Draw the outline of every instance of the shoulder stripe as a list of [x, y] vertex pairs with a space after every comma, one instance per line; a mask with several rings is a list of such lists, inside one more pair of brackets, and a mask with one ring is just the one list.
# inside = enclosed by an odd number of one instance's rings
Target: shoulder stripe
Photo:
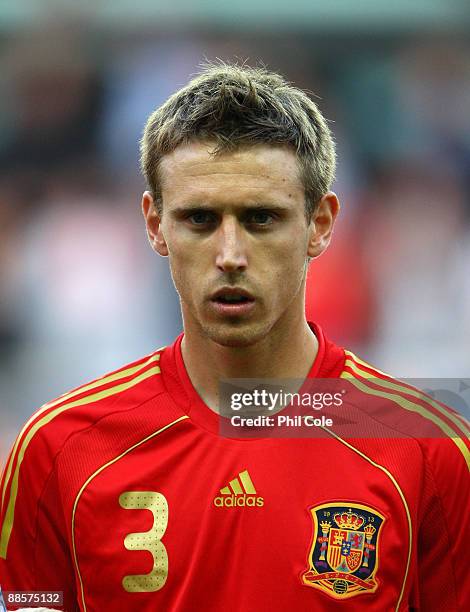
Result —
[[46, 425], [61, 413], [74, 407], [81, 406], [101, 400], [124, 391], [139, 384], [144, 380], [150, 377], [160, 373], [160, 368], [155, 366], [126, 382], [100, 391], [58, 407], [36, 421], [27, 434], [18, 452], [17, 461], [11, 482], [11, 488], [8, 502], [0, 535], [0, 557], [5, 559], [13, 525], [15, 507], [18, 490], [19, 471], [27, 448], [31, 440], [40, 428]]
[[374, 374], [383, 376], [387, 378], [394, 378], [389, 374], [388, 374], [366, 362], [361, 359], [356, 355], [350, 351], [345, 349], [346, 360], [353, 360], [359, 365], [361, 365], [372, 370]]
[[136, 365], [118, 370], [77, 388], [65, 394], [54, 400], [43, 405], [40, 409], [35, 412], [25, 424], [17, 437], [8, 461], [5, 466], [3, 487], [2, 492], [2, 506], [3, 504], [7, 487], [16, 455], [23, 438], [29, 427], [43, 414], [53, 408], [79, 395], [93, 391], [97, 388], [117, 381], [127, 377], [132, 376], [160, 359], [160, 355], [158, 352], [143, 360], [139, 361]]
[[470, 423], [466, 420], [464, 416], [458, 413], [456, 413], [455, 416], [460, 423], [460, 424], [464, 426], [465, 430], [470, 434]]
[[439, 417], [415, 402], [410, 401], [397, 393], [389, 393], [375, 389], [369, 385], [365, 384], [367, 379], [360, 379], [356, 374], [345, 371], [341, 374], [341, 378], [347, 379], [359, 389], [367, 394], [385, 398], [390, 400], [407, 410], [418, 413], [430, 420], [442, 430], [453, 442], [462, 454], [469, 470], [470, 470], [470, 451], [460, 436], [458, 438], [455, 431]]
[[[11, 457], [13, 453], [13, 449], [11, 449], [6, 461], [4, 465], [2, 470], [2, 474], [0, 480], [0, 490], [2, 490], [4, 486], [5, 480], [6, 479], [7, 465], [9, 464]], [[0, 497], [0, 518], [1, 518], [3, 511], [3, 500], [1, 496]]]
[[[385, 388], [397, 391], [406, 395], [411, 396], [426, 404], [425, 410], [431, 407], [452, 422], [457, 428], [459, 435], [463, 434], [467, 439], [470, 434], [470, 425], [463, 416], [455, 412], [418, 389], [381, 372], [358, 358], [352, 353], [347, 350], [347, 358], [345, 362], [345, 367], [347, 366], [357, 374], [363, 378], [374, 378], [374, 383]], [[374, 375], [374, 372], [379, 372], [385, 379]], [[364, 366], [373, 372], [366, 371], [359, 366]]]

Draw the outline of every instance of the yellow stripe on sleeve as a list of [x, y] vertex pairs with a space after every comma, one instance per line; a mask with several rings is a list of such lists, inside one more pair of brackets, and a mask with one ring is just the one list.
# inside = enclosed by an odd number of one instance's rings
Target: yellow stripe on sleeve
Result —
[[367, 394], [388, 399], [392, 401], [407, 410], [418, 413], [432, 422], [440, 428], [454, 443], [462, 454], [469, 470], [470, 470], [470, 452], [463, 440], [452, 430], [448, 424], [443, 421], [436, 415], [417, 404], [408, 400], [402, 396], [395, 393], [389, 393], [372, 388], [359, 380], [356, 376], [348, 372], [343, 372], [340, 377], [349, 380], [357, 388]]
[[19, 450], [17, 464], [12, 479], [10, 495], [0, 537], [0, 557], [6, 559], [8, 545], [13, 526], [15, 507], [18, 490], [19, 471], [27, 448], [31, 440], [40, 428], [46, 425], [57, 416], [65, 411], [78, 406], [81, 406], [101, 400], [126, 390], [138, 384], [144, 380], [156, 374], [160, 373], [160, 368], [156, 366], [152, 368], [126, 382], [98, 392], [75, 401], [66, 404], [55, 409], [39, 420], [32, 426]]
[[[470, 434], [470, 425], [461, 415], [457, 415], [450, 410], [446, 408], [429, 396], [417, 389], [409, 388], [399, 383], [399, 381], [393, 382], [379, 378], [381, 377], [375, 377], [369, 372], [363, 370], [358, 366], [356, 362], [360, 362], [370, 368], [375, 369], [360, 360], [350, 352], [354, 359], [347, 359], [345, 363], [348, 366], [362, 378], [367, 379], [373, 378], [375, 384], [384, 388], [393, 390], [421, 400], [429, 405], [453, 422], [467, 439]], [[424, 407], [422, 415], [428, 418], [426, 413], [430, 414]]]
[[22, 437], [32, 423], [42, 414], [51, 408], [80, 394], [94, 389], [98, 387], [109, 383], [114, 382], [133, 375], [153, 362], [157, 362], [160, 358], [160, 354], [153, 354], [150, 358], [143, 363], [137, 365], [105, 376], [61, 396], [51, 402], [47, 403], [34, 413], [22, 428], [16, 440], [8, 462], [5, 467], [6, 473], [5, 479], [3, 484], [2, 497], [2, 507], [4, 500], [6, 491], [10, 477], [13, 463]]

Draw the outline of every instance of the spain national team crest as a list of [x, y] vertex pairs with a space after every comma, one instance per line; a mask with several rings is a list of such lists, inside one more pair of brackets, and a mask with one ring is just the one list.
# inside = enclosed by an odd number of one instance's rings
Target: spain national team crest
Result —
[[303, 584], [320, 589], [336, 599], [346, 599], [362, 593], [372, 593], [376, 591], [379, 582], [374, 578], [378, 568], [380, 532], [386, 518], [377, 511], [367, 506], [354, 503], [350, 504], [339, 502], [333, 502], [309, 508], [314, 525], [314, 536], [308, 559], [309, 567], [302, 575]]

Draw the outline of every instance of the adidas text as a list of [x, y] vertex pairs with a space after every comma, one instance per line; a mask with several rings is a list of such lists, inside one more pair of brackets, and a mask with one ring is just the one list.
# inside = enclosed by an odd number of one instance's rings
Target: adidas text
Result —
[[218, 496], [214, 498], [214, 505], [217, 507], [260, 507], [264, 506], [264, 498], [259, 496], [251, 495], [233, 495], [229, 496]]

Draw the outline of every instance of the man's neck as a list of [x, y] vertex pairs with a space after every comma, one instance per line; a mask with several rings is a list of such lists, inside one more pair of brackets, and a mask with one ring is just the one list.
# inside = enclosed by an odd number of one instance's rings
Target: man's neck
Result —
[[182, 342], [182, 355], [190, 380], [200, 396], [211, 409], [218, 413], [219, 397], [219, 383], [221, 379], [240, 378], [289, 378], [304, 379], [308, 375], [318, 351], [318, 340], [303, 317], [297, 325], [270, 334], [254, 345], [241, 347], [229, 347], [223, 346], [200, 334], [186, 332]]

